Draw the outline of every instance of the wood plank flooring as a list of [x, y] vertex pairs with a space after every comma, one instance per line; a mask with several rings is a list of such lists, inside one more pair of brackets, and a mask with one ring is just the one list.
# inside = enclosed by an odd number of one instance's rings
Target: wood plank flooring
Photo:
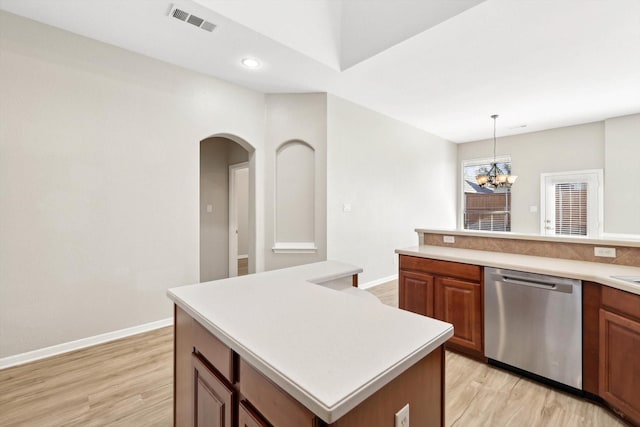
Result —
[[[172, 426], [172, 375], [173, 328], [168, 327], [146, 333], [16, 367], [0, 370], [0, 426]], [[458, 427], [490, 426], [611, 427], [625, 425], [606, 410], [594, 404], [456, 354], [447, 351], [446, 360], [446, 425]], [[391, 282], [368, 290], [388, 304], [397, 306], [397, 282]]]
[[11, 368], [0, 370], [0, 426], [162, 426], [172, 426], [173, 370], [173, 326], [161, 329]]
[[237, 270], [238, 276], [243, 276], [248, 274], [248, 258], [242, 258], [237, 260]]

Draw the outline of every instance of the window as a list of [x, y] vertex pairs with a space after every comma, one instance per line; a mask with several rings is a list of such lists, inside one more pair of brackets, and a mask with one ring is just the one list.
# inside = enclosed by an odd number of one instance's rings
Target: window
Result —
[[555, 233], [565, 235], [587, 235], [587, 190], [588, 186], [586, 182], [577, 182], [573, 183], [557, 183], [554, 188], [555, 196]]
[[549, 235], [582, 236], [597, 237], [601, 232], [600, 219], [602, 215], [602, 170], [594, 170], [545, 174], [541, 175], [541, 223], [541, 233]]
[[[479, 186], [476, 182], [476, 176], [488, 172], [494, 159], [482, 159], [463, 162], [463, 198], [462, 202], [463, 216], [463, 228], [473, 230], [496, 231], [511, 231], [511, 189], [493, 189]], [[496, 159], [499, 167], [507, 173], [511, 173], [511, 162], [510, 157], [504, 156]]]

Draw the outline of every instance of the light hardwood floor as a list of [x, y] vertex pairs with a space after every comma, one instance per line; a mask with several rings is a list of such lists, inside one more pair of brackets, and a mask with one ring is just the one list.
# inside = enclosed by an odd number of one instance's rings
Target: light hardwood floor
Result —
[[248, 275], [248, 258], [242, 258], [237, 260], [237, 270], [238, 276]]
[[172, 425], [173, 367], [173, 327], [166, 327], [161, 329], [11, 368], [0, 370], [0, 426], [168, 426]]
[[[0, 371], [0, 426], [170, 426], [172, 422], [172, 373], [173, 329], [168, 327], [158, 330]], [[624, 425], [604, 409], [591, 403], [453, 353], [446, 352], [446, 425], [458, 427], [491, 426], [607, 427]], [[397, 306], [397, 282], [391, 282], [369, 290], [387, 304]]]

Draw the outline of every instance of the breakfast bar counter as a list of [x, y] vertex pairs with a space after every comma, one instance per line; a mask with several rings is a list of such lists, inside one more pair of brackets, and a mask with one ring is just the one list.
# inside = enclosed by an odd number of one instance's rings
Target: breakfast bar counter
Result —
[[[412, 424], [423, 417], [440, 425], [444, 419], [442, 385], [444, 370], [442, 345], [454, 334], [450, 324], [397, 309], [324, 286], [323, 282], [349, 277], [362, 271], [351, 265], [333, 261], [318, 263], [170, 289], [167, 296], [176, 304], [176, 425], [191, 425], [209, 409], [198, 408], [214, 387], [197, 397], [200, 372], [205, 365], [232, 398], [227, 406], [240, 407], [239, 416], [266, 420], [275, 425], [296, 425], [302, 421], [273, 420], [282, 414], [283, 404], [273, 404], [274, 398], [262, 399], [273, 389], [275, 395], [297, 404], [301, 412], [309, 415], [309, 426], [332, 425], [348, 426], [366, 425], [354, 420], [383, 418], [387, 421], [369, 425], [392, 426], [395, 413], [410, 403]], [[380, 404], [367, 402], [379, 395], [390, 406], [387, 414], [381, 415]], [[427, 365], [435, 367], [431, 374], [422, 369]], [[223, 362], [216, 364], [210, 358], [216, 359], [221, 353]], [[366, 411], [378, 410], [367, 418]], [[229, 417], [239, 412], [229, 411]], [[409, 383], [393, 385], [399, 381]]]

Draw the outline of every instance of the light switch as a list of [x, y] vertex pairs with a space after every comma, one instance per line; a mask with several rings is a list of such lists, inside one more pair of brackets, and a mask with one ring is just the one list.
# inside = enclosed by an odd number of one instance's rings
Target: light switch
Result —
[[538, 211], [538, 206], [536, 205], [530, 205], [529, 208], [530, 213], [537, 213]]
[[352, 208], [351, 203], [344, 203], [343, 206], [343, 212], [351, 212], [352, 210]]
[[213, 206], [211, 204], [207, 204], [206, 207], [206, 212], [208, 213], [212, 213], [213, 209]]

